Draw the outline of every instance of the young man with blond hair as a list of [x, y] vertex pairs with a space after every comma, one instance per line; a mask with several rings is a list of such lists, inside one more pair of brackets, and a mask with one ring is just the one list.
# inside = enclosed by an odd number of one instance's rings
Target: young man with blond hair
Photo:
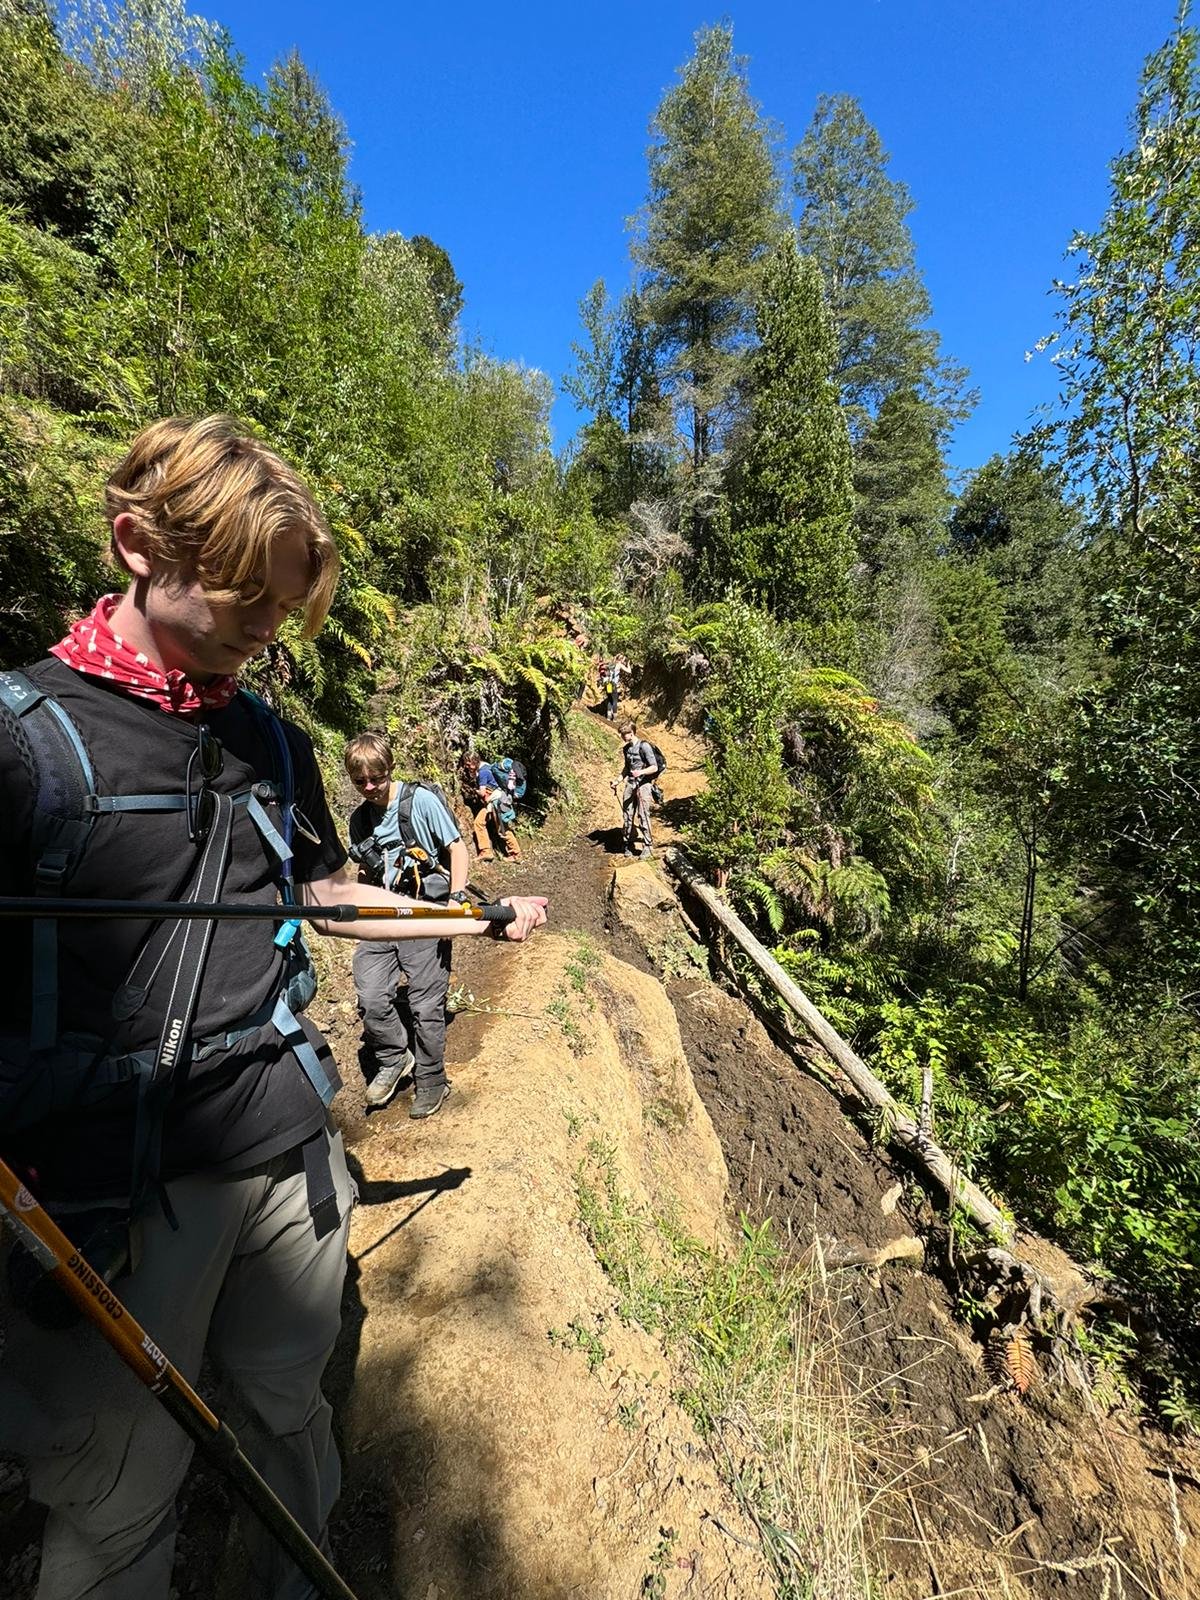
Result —
[[[411, 1072], [415, 1090], [409, 1117], [423, 1119], [435, 1115], [451, 1091], [444, 1066], [447, 999], [451, 966], [451, 945], [446, 939], [412, 939], [401, 942], [361, 943], [354, 952], [353, 969], [366, 1056], [375, 1069], [366, 1091], [366, 1109], [385, 1107]], [[430, 786], [396, 781], [394, 748], [383, 734], [369, 731], [349, 740], [343, 755], [347, 774], [364, 799], [350, 817], [350, 853], [363, 881], [403, 892], [427, 903], [465, 904], [470, 856], [449, 807]], [[405, 1008], [411, 1021], [411, 1033], [395, 1003], [401, 978], [406, 980]]]
[[[327, 1107], [339, 1079], [327, 1045], [301, 1012], [312, 991], [311, 970], [294, 924], [256, 921], [42, 920], [33, 925], [0, 919], [0, 968], [6, 975], [6, 1014], [0, 1020], [0, 1150], [84, 1252], [95, 1252], [122, 1300], [192, 1383], [205, 1353], [240, 1392], [250, 1420], [242, 1444], [286, 1506], [314, 1538], [322, 1539], [341, 1476], [320, 1378], [337, 1335], [352, 1186]], [[337, 581], [338, 553], [312, 494], [294, 469], [230, 418], [167, 419], [142, 431], [106, 489], [113, 555], [130, 578], [25, 674], [0, 673], [0, 894], [271, 905], [404, 904], [403, 898], [358, 883], [335, 834], [309, 738], [239, 689], [235, 675], [295, 612], [310, 637], [326, 615]], [[0, 1449], [16, 1449], [28, 1460], [33, 1497], [48, 1507], [37, 1600], [168, 1600], [175, 1531], [175, 1501], [193, 1446], [87, 1326], [64, 1326], [60, 1307], [22, 1273], [19, 1251], [0, 1293], [6, 1340], [0, 1384]], [[314, 1591], [256, 1523], [246, 1527], [257, 1597], [309, 1600]], [[479, 921], [385, 921], [318, 925], [321, 932], [381, 941], [487, 932]], [[544, 900], [517, 898], [507, 936], [521, 940], [545, 919]]]

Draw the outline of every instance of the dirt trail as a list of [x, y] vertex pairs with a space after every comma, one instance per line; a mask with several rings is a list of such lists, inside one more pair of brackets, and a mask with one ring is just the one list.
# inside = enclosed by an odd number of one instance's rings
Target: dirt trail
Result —
[[[360, 1181], [341, 1337], [327, 1376], [345, 1462], [343, 1492], [331, 1531], [337, 1561], [360, 1600], [540, 1600], [545, 1597], [765, 1600], [770, 1591], [760, 1559], [737, 1540], [751, 1533], [674, 1398], [669, 1352], [615, 1316], [615, 1299], [578, 1226], [575, 1175], [586, 1149], [603, 1141], [622, 1189], [649, 1208], [673, 1203], [699, 1235], [719, 1239], [725, 1213], [777, 1217], [803, 1243], [812, 1232], [870, 1249], [915, 1231], [904, 1202], [889, 1211], [897, 1176], [820, 1086], [777, 1047], [745, 1003], [708, 978], [657, 868], [620, 860], [619, 809], [607, 786], [620, 761], [616, 734], [595, 718], [578, 744], [580, 814], [554, 819], [526, 844], [522, 864], [499, 863], [478, 878], [488, 892], [549, 891], [553, 931], [522, 952], [480, 939], [456, 947], [455, 979], [464, 1007], [448, 1031], [452, 1099], [431, 1123], [411, 1123], [404, 1100], [364, 1118], [348, 948], [335, 944], [317, 1010], [348, 1082], [335, 1107]], [[1200, 1593], [1200, 1459], [1120, 1417], [1099, 1421], [1051, 1392], [983, 1398], [991, 1383], [938, 1278], [898, 1264], [838, 1274], [845, 1327], [841, 1363], [867, 1393], [879, 1444], [884, 1592], [895, 1600], [1016, 1595], [1179, 1600]], [[176, 1591], [195, 1600], [241, 1600], [250, 1593], [225, 1539], [232, 1510], [222, 1484], [201, 1469], [184, 1490]], [[655, 844], [673, 840], [704, 780], [702, 744], [681, 725], [656, 721], [647, 709], [643, 729], [668, 756]], [[28, 1507], [0, 1529], [0, 1594], [28, 1600], [35, 1559], [36, 1517]], [[678, 1110], [668, 1119], [649, 1114], [662, 1102]]]

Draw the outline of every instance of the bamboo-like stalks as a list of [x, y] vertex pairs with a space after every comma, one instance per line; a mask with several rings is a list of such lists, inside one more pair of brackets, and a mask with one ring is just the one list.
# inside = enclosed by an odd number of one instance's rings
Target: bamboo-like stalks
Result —
[[922, 1168], [977, 1225], [1004, 1245], [1012, 1245], [1015, 1228], [979, 1188], [965, 1177], [932, 1139], [924, 1136], [918, 1122], [903, 1112], [887, 1090], [844, 1039], [678, 848], [668, 856], [668, 865], [682, 884], [693, 893], [754, 963], [769, 984], [799, 1018], [810, 1035], [836, 1064], [860, 1100], [881, 1112], [887, 1137], [906, 1150], [915, 1164]]

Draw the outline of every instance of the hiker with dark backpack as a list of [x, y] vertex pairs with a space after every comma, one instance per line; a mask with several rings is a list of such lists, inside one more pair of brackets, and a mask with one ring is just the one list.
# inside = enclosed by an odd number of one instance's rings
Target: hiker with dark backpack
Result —
[[[444, 1064], [447, 998], [451, 965], [451, 946], [447, 938], [361, 944], [354, 952], [353, 971], [366, 1053], [376, 1068], [365, 1093], [368, 1111], [386, 1105], [410, 1074], [415, 1088], [410, 1117], [420, 1120], [436, 1114], [451, 1091]], [[443, 792], [436, 784], [396, 781], [393, 746], [383, 734], [366, 732], [349, 741], [343, 754], [348, 777], [364, 798], [350, 817], [350, 858], [358, 864], [362, 880], [425, 902], [464, 904], [470, 857]], [[409, 1025], [396, 1005], [401, 979], [408, 980], [403, 999]]]
[[[653, 847], [651, 832], [650, 803], [652, 798], [662, 798], [657, 788], [657, 778], [665, 770], [666, 762], [656, 745], [638, 737], [635, 723], [626, 720], [618, 727], [624, 744], [622, 775], [612, 780], [610, 785], [615, 795], [619, 792], [622, 806], [624, 857], [631, 858], [638, 853], [644, 858], [651, 855]], [[635, 830], [640, 830], [640, 852], [634, 850]]]
[[[341, 1475], [321, 1376], [338, 1333], [352, 1186], [327, 1108], [340, 1081], [329, 1048], [303, 1012], [316, 981], [297, 920], [273, 917], [289, 905], [409, 908], [403, 898], [358, 884], [335, 833], [310, 739], [238, 685], [235, 675], [298, 612], [306, 637], [317, 633], [336, 588], [338, 551], [309, 489], [291, 466], [228, 417], [161, 420], [141, 432], [106, 486], [113, 555], [131, 579], [125, 593], [105, 596], [44, 661], [0, 677], [0, 897], [45, 904], [33, 922], [0, 918], [4, 1005], [0, 1020], [0, 1154], [191, 1384], [205, 1355], [240, 1393], [251, 1422], [240, 1434], [246, 1453], [311, 1539], [322, 1541]], [[87, 1324], [71, 1323], [33, 1256], [16, 1249], [0, 1277], [0, 1447], [26, 1459], [33, 1499], [46, 1507], [38, 1600], [167, 1600], [175, 1549], [175, 1500], [193, 1450], [189, 1439]], [[256, 1522], [245, 1529], [252, 1570], [245, 1591], [268, 1600], [311, 1600], [314, 1590]], [[379, 941], [488, 931], [483, 921], [318, 922], [321, 932]], [[59, 921], [55, 902], [73, 897], [178, 905], [180, 917]], [[545, 919], [544, 900], [513, 900], [508, 937], [522, 939]], [[211, 903], [272, 913], [269, 921], [186, 917], [188, 908]]]

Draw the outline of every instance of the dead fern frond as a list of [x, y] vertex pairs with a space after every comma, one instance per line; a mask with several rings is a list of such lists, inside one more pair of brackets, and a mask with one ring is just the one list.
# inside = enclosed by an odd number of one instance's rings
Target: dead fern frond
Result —
[[1009, 1387], [1023, 1398], [1037, 1379], [1040, 1372], [1028, 1333], [1023, 1327], [1009, 1331], [995, 1330], [987, 1348], [987, 1364], [992, 1376]]

